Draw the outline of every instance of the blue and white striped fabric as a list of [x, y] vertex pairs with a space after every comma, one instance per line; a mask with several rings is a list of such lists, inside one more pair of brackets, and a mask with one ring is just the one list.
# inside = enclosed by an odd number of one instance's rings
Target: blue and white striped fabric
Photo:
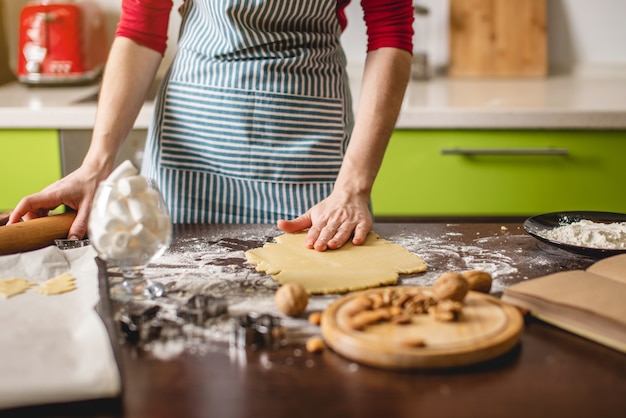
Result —
[[155, 122], [151, 128], [144, 161], [143, 174], [156, 179], [167, 200], [174, 223], [269, 223], [298, 216], [330, 194], [344, 154], [352, 127], [352, 113], [345, 66], [345, 57], [339, 43], [340, 30], [336, 14], [336, 0], [188, 0], [185, 5], [179, 50], [158, 101]]

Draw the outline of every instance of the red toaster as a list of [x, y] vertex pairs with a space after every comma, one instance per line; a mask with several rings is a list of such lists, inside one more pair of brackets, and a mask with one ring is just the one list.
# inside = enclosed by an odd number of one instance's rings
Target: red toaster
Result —
[[20, 13], [17, 77], [20, 82], [31, 84], [72, 84], [87, 83], [98, 79], [103, 69], [108, 52], [108, 43], [104, 17], [98, 4], [91, 0], [77, 1], [70, 0], [62, 1], [54, 1], [39, 0], [27, 4]]

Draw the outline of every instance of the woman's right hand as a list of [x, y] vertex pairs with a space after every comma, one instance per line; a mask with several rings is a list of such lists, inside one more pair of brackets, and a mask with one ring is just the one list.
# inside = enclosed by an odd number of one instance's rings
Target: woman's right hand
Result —
[[61, 205], [66, 205], [78, 213], [68, 233], [68, 239], [82, 239], [87, 233], [89, 213], [96, 189], [102, 176], [82, 166], [80, 168], [48, 186], [39, 192], [22, 198], [18, 204], [11, 212], [8, 223], [11, 224], [36, 218], [47, 216], [49, 211], [54, 209]]

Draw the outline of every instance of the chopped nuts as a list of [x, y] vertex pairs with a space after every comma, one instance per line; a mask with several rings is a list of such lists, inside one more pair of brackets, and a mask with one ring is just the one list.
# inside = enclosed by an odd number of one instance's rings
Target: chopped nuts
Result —
[[290, 316], [297, 316], [304, 312], [308, 303], [308, 294], [304, 287], [296, 283], [286, 283], [277, 290], [275, 294], [275, 303], [278, 309], [283, 313]]
[[457, 321], [462, 311], [462, 305], [460, 302], [449, 299], [441, 300], [438, 304], [434, 306], [429, 309], [428, 313], [438, 321], [448, 322]]
[[308, 339], [305, 346], [307, 351], [311, 353], [315, 353], [320, 352], [326, 347], [322, 338], [318, 336], [313, 336]]
[[465, 297], [469, 289], [469, 285], [466, 279], [458, 272], [447, 272], [438, 277], [433, 285], [433, 292], [438, 300], [442, 300], [449, 299], [461, 302]]
[[377, 309], [383, 306], [384, 306], [385, 303], [382, 296], [378, 293], [373, 293], [369, 295], [369, 298], [372, 302], [372, 308]]
[[412, 314], [423, 314], [427, 313], [429, 308], [437, 303], [437, 302], [433, 297], [420, 293], [412, 295], [409, 300], [404, 303], [404, 307], [406, 312]]
[[412, 322], [412, 317], [410, 314], [406, 313], [402, 313], [400, 314], [392, 317], [391, 320], [392, 323], [400, 325], [403, 324], [408, 324]]
[[350, 319], [349, 325], [352, 329], [359, 330], [363, 329], [368, 325], [378, 322], [382, 320], [387, 320], [392, 317], [391, 312], [386, 308], [378, 308], [378, 309], [363, 311], [357, 314]]
[[371, 309], [373, 304], [371, 299], [366, 296], [360, 296], [351, 300], [346, 304], [344, 308], [345, 312], [348, 316], [353, 316], [363, 311]]
[[390, 308], [389, 306], [389, 311], [392, 317], [400, 315], [404, 312], [402, 308], [398, 306], [391, 306]]
[[469, 289], [472, 290], [484, 293], [489, 293], [491, 289], [492, 283], [492, 277], [489, 273], [482, 271], [477, 270], [473, 270], [462, 273], [462, 276], [465, 278], [469, 285]]
[[[463, 274], [456, 272], [448, 272], [439, 276], [429, 291], [416, 287], [405, 287], [401, 286], [363, 292], [346, 301], [338, 311], [341, 318], [340, 322], [354, 331], [363, 331], [368, 327], [380, 323], [387, 323], [399, 326], [408, 327], [406, 332], [398, 334], [397, 342], [408, 347], [423, 347], [427, 345], [422, 335], [413, 335], [413, 330], [417, 330], [421, 321], [416, 315], [427, 315], [436, 321], [451, 322], [460, 320], [463, 312], [463, 301], [470, 288], [470, 281], [473, 290], [486, 289], [487, 280], [492, 277], [486, 273], [481, 271], [471, 271]], [[312, 352], [313, 348], [309, 349], [309, 341], [306, 349]], [[414, 324], [410, 326], [405, 324]]]
[[[359, 295], [346, 302], [341, 312], [348, 327], [354, 330], [360, 331], [373, 324], [386, 321], [399, 325], [412, 323], [412, 315], [429, 314], [435, 319], [442, 321], [454, 321], [458, 319], [462, 308], [462, 303], [448, 298], [443, 299], [435, 297], [418, 289], [397, 287], [399, 288], [388, 288], [383, 291], [373, 291]], [[467, 292], [467, 284], [462, 277], [460, 282], [465, 285], [465, 292]]]

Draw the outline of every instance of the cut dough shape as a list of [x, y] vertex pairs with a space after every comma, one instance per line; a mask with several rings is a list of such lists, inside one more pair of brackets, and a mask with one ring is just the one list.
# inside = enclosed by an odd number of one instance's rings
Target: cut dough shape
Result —
[[24, 293], [31, 287], [36, 285], [36, 283], [28, 281], [22, 278], [8, 278], [0, 280], [0, 294], [3, 298], [7, 299], [18, 294]]
[[39, 293], [47, 295], [55, 295], [65, 293], [76, 289], [75, 278], [68, 273], [63, 273], [63, 274], [48, 280], [35, 289], [34, 290]]
[[275, 238], [275, 243], [267, 243], [261, 248], [249, 250], [245, 253], [248, 262], [256, 265], [256, 270], [272, 275], [272, 278], [282, 284], [289, 282], [299, 283], [311, 294], [320, 294], [341, 293], [397, 283], [398, 275], [422, 272], [427, 268], [425, 261], [402, 247], [381, 238], [371, 231], [362, 245], [356, 246], [349, 242], [338, 249], [321, 252], [307, 248], [305, 244], [306, 232], [294, 234], [285, 234]]

